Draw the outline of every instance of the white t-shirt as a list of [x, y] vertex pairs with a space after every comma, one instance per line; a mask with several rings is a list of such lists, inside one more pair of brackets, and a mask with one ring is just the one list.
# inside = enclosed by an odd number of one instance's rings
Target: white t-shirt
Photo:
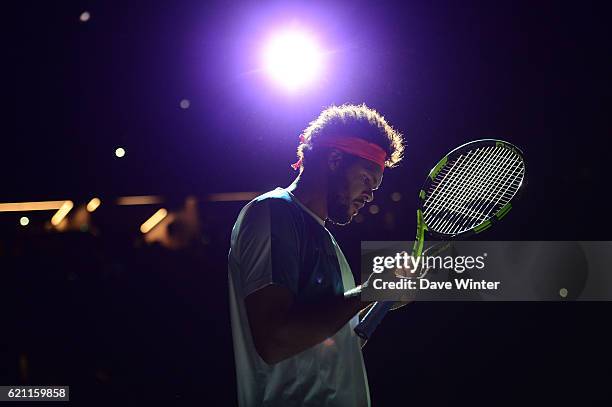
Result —
[[332, 337], [292, 357], [273, 365], [266, 364], [258, 354], [254, 346], [246, 313], [244, 299], [250, 294], [270, 284], [279, 284], [291, 290], [297, 302], [306, 303], [345, 292], [355, 286], [350, 268], [336, 241], [324, 225], [324, 221], [299, 202], [288, 190], [278, 188], [253, 200], [242, 209], [232, 231], [229, 258], [229, 289], [231, 322], [238, 388], [238, 399], [240, 407], [263, 406], [352, 406], [361, 407], [370, 405], [369, 391], [359, 338], [352, 330], [358, 322], [358, 315], [353, 318]]

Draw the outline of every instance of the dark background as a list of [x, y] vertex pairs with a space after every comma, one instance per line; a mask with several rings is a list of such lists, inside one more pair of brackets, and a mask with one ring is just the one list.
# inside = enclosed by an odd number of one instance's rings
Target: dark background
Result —
[[[5, 77], [13, 114], [2, 136], [0, 202], [72, 199], [78, 205], [98, 195], [104, 204], [92, 215], [90, 231], [48, 231], [43, 226], [53, 213], [31, 213], [28, 228], [19, 226], [20, 213], [0, 213], [0, 269], [4, 318], [0, 384], [70, 384], [74, 402], [156, 399], [235, 405], [235, 381], [227, 293], [227, 256], [230, 230], [243, 202], [207, 202], [209, 193], [266, 190], [290, 184], [298, 134], [323, 108], [331, 104], [367, 102], [404, 133], [408, 147], [401, 167], [387, 171], [382, 188], [375, 197], [380, 213], [365, 212], [359, 222], [344, 228], [332, 228], [354, 269], [358, 270], [360, 240], [410, 240], [414, 237], [416, 192], [432, 164], [454, 146], [478, 138], [503, 138], [522, 148], [528, 161], [528, 186], [507, 220], [486, 235], [489, 240], [610, 240], [610, 228], [607, 172], [610, 129], [610, 15], [604, 3], [520, 2], [201, 2], [23, 1], [11, 9], [3, 61], [13, 67]], [[610, 303], [417, 303], [391, 315], [364, 350], [373, 405], [518, 402], [553, 404], [589, 399], [608, 400], [611, 362]], [[327, 76], [314, 88], [291, 96], [272, 89], [256, 70], [256, 44], [267, 28], [290, 19], [319, 30], [333, 54]], [[186, 196], [199, 198], [200, 234], [180, 251], [144, 242], [137, 228], [157, 207], [120, 207], [110, 204], [117, 196], [146, 194], [162, 195], [169, 210], [179, 210]], [[113, 155], [119, 145], [128, 151], [122, 160]], [[92, 13], [88, 23], [78, 21], [83, 10]], [[189, 110], [179, 108], [180, 99], [190, 100]], [[392, 192], [403, 194], [399, 203], [390, 199]]]

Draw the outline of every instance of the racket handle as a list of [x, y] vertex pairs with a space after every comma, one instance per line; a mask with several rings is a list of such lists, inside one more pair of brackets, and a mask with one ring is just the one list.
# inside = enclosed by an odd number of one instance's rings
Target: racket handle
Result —
[[385, 316], [391, 309], [395, 303], [394, 301], [380, 301], [375, 303], [367, 313], [361, 322], [356, 326], [354, 330], [357, 335], [365, 341], [369, 339]]

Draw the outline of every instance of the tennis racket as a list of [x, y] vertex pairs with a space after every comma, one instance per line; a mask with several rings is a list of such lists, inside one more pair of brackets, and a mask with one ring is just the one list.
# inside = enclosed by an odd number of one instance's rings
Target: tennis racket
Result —
[[[412, 251], [412, 257], [421, 257], [426, 234], [442, 240], [462, 239], [487, 230], [505, 217], [512, 208], [512, 202], [517, 196], [525, 181], [526, 169], [522, 151], [511, 143], [493, 139], [483, 139], [469, 142], [454, 149], [441, 159], [430, 172], [419, 194], [420, 201], [417, 213], [417, 223], [416, 238]], [[364, 318], [355, 328], [356, 334], [367, 341], [396, 301], [379, 301], [372, 306]], [[427, 251], [436, 251], [434, 246]]]

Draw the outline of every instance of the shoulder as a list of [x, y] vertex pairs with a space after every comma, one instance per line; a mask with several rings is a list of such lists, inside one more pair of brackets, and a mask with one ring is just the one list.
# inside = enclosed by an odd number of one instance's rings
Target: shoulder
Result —
[[299, 207], [288, 192], [282, 188], [278, 188], [257, 197], [247, 204], [245, 208], [247, 212], [253, 213], [257, 212], [270, 211], [276, 214], [276, 212], [285, 213], [299, 213]]
[[296, 205], [289, 193], [285, 189], [281, 188], [277, 188], [273, 190], [260, 195], [252, 200], [251, 203], [256, 204], [279, 204]]
[[258, 223], [262, 222], [269, 223], [284, 222], [289, 222], [293, 223], [302, 218], [301, 209], [288, 192], [282, 188], [278, 188], [270, 191], [255, 198], [251, 201], [243, 208], [241, 216], [244, 223]]

